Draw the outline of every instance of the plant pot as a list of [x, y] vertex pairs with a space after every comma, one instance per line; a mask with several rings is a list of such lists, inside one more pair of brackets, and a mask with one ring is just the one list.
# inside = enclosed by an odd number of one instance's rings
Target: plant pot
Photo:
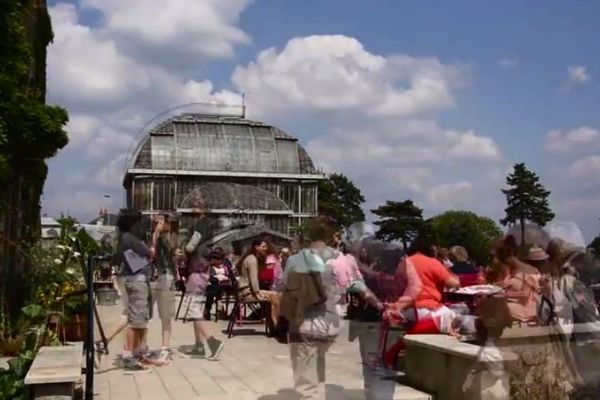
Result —
[[23, 339], [22, 337], [16, 337], [18, 338], [9, 339], [5, 341], [0, 342], [0, 356], [11, 357], [18, 356], [22, 347]]
[[87, 336], [87, 314], [75, 314], [64, 326], [65, 340], [71, 342], [76, 342], [85, 341]]
[[93, 285], [94, 285], [94, 290], [104, 289], [109, 288], [111, 289], [114, 288], [114, 285], [112, 281], [95, 281]]
[[96, 290], [96, 296], [97, 304], [101, 306], [112, 306], [116, 304], [118, 298], [118, 294], [117, 290], [113, 288], [104, 287]]

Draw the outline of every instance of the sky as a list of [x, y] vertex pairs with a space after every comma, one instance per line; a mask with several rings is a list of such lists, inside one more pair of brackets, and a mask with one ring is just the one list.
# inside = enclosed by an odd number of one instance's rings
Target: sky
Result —
[[497, 220], [503, 215], [505, 178], [515, 162], [526, 162], [551, 192], [550, 203], [559, 220], [576, 222], [589, 240], [600, 232], [600, 53], [600, 3], [592, 0], [531, 2], [509, 0], [497, 3], [460, 0], [451, 2], [330, 0], [326, 1], [238, 0], [49, 0], [55, 38], [48, 50], [48, 102], [68, 108], [70, 144], [49, 162], [50, 169], [43, 196], [43, 212], [49, 215], [69, 214], [83, 220], [92, 219], [102, 207], [115, 211], [124, 205], [123, 175], [128, 155], [139, 140], [148, 121], [165, 110], [191, 102], [239, 104], [245, 92], [248, 117], [273, 124], [298, 137], [319, 167], [349, 176], [365, 194], [367, 211], [389, 200], [413, 199], [429, 217], [449, 209], [468, 209]]

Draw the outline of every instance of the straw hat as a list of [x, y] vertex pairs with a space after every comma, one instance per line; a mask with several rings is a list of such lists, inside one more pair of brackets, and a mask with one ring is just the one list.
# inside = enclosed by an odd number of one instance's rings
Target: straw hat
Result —
[[527, 258], [528, 261], [543, 261], [548, 259], [549, 257], [547, 253], [540, 247], [536, 246], [534, 246], [530, 248]]

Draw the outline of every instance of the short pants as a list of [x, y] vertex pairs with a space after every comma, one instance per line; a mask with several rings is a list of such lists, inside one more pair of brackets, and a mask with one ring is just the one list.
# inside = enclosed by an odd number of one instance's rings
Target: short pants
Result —
[[201, 294], [185, 294], [182, 305], [183, 311], [183, 321], [190, 320], [194, 321], [197, 320], [204, 320], [204, 307], [205, 303], [204, 298]]
[[153, 309], [155, 303], [157, 303], [159, 317], [162, 321], [166, 320], [173, 319], [175, 315], [176, 302], [175, 295], [175, 280], [172, 274], [160, 274], [155, 282], [151, 282], [152, 294], [151, 308]]
[[145, 329], [148, 323], [150, 314], [149, 301], [149, 285], [146, 276], [141, 274], [130, 276], [125, 277], [125, 287], [128, 299], [127, 314], [128, 322], [130, 327], [136, 329]]
[[126, 317], [127, 317], [128, 313], [128, 297], [125, 285], [126, 276], [120, 275], [116, 277], [116, 280], [119, 292], [120, 298], [119, 296], [120, 303], [122, 307], [122, 315]]

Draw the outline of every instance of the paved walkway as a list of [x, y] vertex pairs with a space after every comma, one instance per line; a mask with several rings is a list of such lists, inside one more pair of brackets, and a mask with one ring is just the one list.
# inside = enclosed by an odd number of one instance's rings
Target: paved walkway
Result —
[[[178, 400], [293, 400], [298, 398], [292, 389], [292, 373], [288, 347], [264, 336], [261, 325], [256, 325], [257, 334], [236, 336], [227, 340], [219, 362], [193, 358], [186, 358], [176, 351], [171, 365], [126, 375], [116, 364], [115, 359], [123, 340], [117, 337], [110, 347], [112, 353], [103, 359], [95, 377], [96, 400], [161, 400], [165, 399]], [[358, 342], [350, 343], [343, 333], [327, 355], [327, 400], [364, 399]], [[178, 321], [174, 323], [173, 347], [190, 346], [193, 342], [192, 324]], [[109, 332], [117, 324], [120, 317], [120, 306], [98, 307], [106, 328]], [[151, 348], [160, 348], [160, 322], [154, 319], [149, 326], [149, 344]], [[398, 385], [394, 399], [419, 399], [418, 393], [409, 388]], [[213, 326], [221, 338], [226, 325], [224, 321]], [[248, 326], [252, 331], [255, 326]]]

